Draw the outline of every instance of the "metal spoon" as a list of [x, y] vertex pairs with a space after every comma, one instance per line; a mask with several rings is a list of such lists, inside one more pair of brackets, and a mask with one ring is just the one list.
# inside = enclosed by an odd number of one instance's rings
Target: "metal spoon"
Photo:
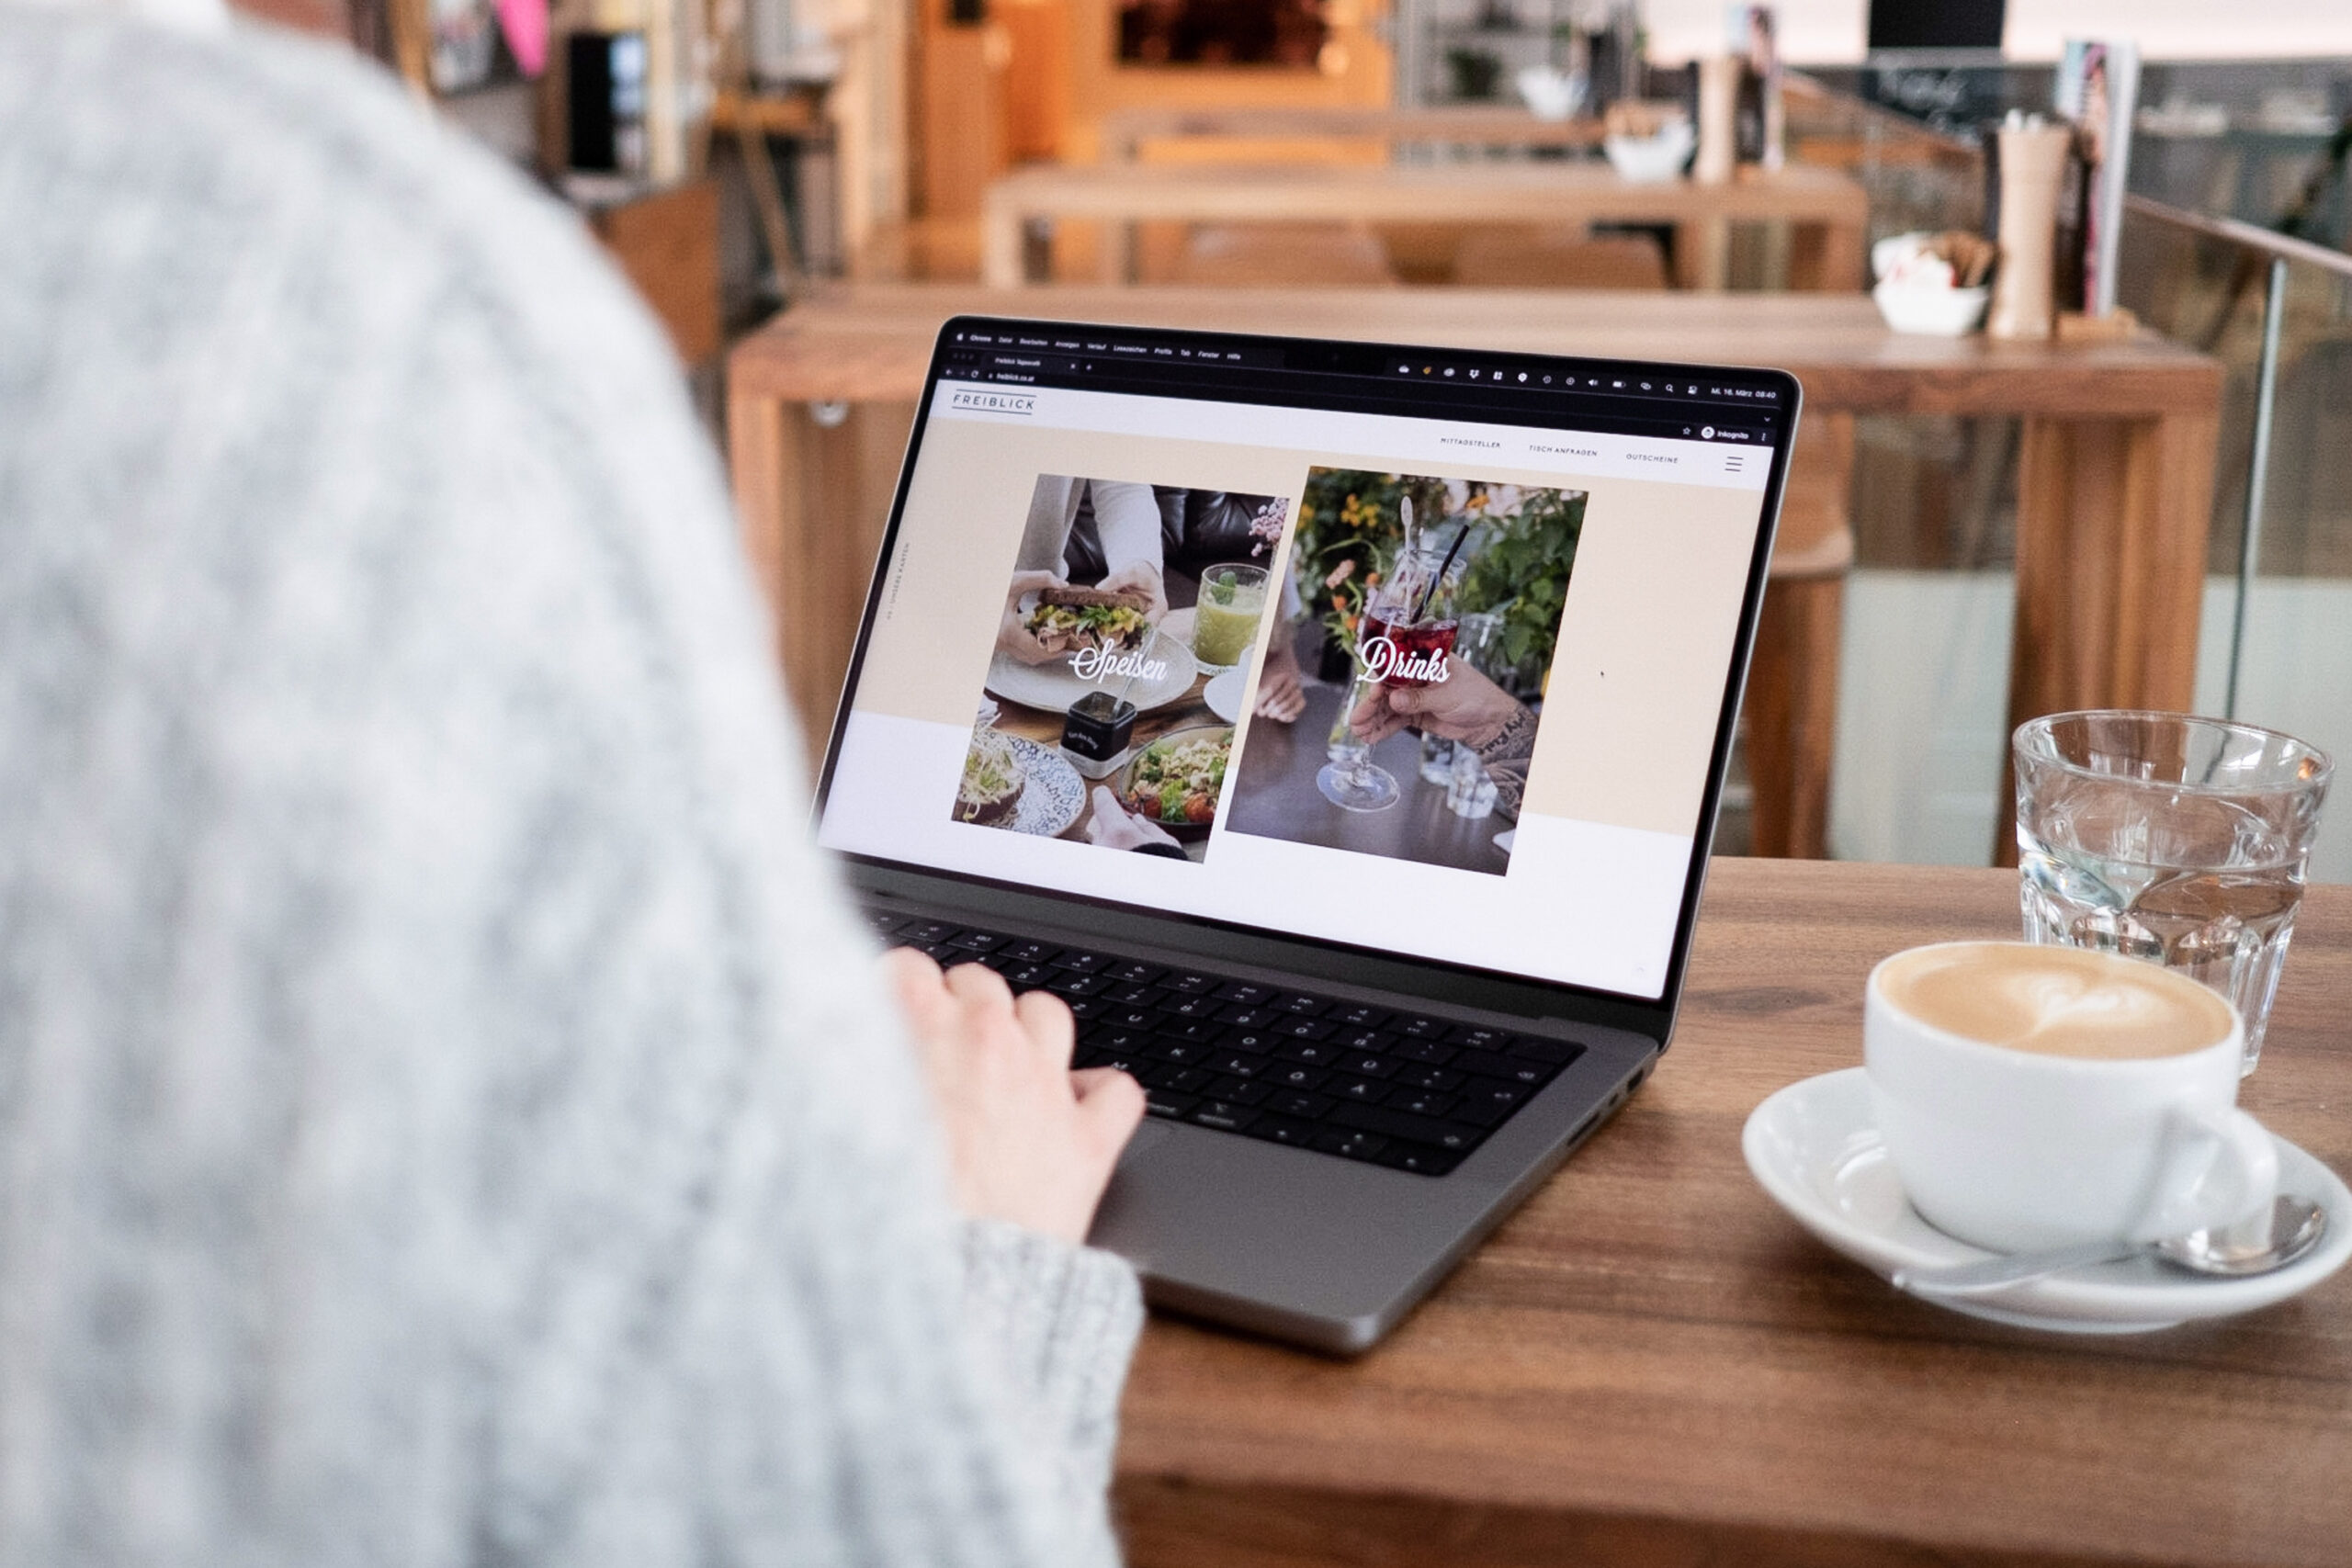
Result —
[[2296, 1262], [2316, 1247], [2327, 1229], [2326, 1211], [2308, 1199], [2282, 1194], [2276, 1198], [2266, 1226], [2259, 1217], [2230, 1226], [2143, 1243], [2117, 1240], [1955, 1265], [1896, 1270], [1890, 1278], [1897, 1289], [1930, 1296], [1971, 1296], [1990, 1293], [2024, 1282], [2083, 1268], [2152, 1255], [2190, 1272], [2235, 1278], [2264, 1273]]

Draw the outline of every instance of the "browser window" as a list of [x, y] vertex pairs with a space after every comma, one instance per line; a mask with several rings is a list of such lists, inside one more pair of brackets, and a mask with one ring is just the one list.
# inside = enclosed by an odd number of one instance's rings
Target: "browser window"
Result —
[[1653, 1000], [1664, 993], [1778, 446], [1789, 417], [1773, 379], [1497, 355], [1396, 355], [1330, 345], [970, 321], [951, 324], [850, 687], [820, 807], [820, 840], [832, 850], [1013, 886]]

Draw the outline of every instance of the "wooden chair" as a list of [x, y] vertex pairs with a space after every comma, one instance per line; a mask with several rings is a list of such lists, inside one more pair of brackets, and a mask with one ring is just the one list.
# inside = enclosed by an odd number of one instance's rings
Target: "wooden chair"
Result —
[[1380, 241], [1364, 229], [1349, 225], [1255, 223], [1230, 225], [1202, 225], [1192, 231], [1172, 278], [1182, 284], [1232, 288], [1306, 286], [1320, 287], [1386, 287], [1397, 284]]
[[1669, 285], [1663, 258], [1655, 242], [1640, 236], [1589, 237], [1579, 230], [1496, 228], [1474, 228], [1464, 235], [1454, 254], [1453, 282], [1464, 287], [1518, 288], [1566, 288], [1603, 289], [1664, 289]]
[[1751, 853], [1782, 858], [1826, 858], [1830, 773], [1835, 738], [1843, 590], [1855, 554], [1849, 500], [1854, 450], [1853, 415], [1829, 412], [1804, 416], [1794, 448], [1747, 691], [1745, 705], [1748, 765], [1754, 794]]

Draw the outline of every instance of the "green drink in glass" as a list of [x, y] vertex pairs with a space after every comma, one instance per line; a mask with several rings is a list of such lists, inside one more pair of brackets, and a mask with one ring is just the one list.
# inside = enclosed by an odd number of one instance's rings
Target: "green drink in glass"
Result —
[[1268, 575], [1264, 567], [1232, 562], [1212, 566], [1202, 573], [1193, 625], [1192, 649], [1197, 661], [1205, 669], [1220, 672], [1241, 664], [1257, 637], [1265, 604]]

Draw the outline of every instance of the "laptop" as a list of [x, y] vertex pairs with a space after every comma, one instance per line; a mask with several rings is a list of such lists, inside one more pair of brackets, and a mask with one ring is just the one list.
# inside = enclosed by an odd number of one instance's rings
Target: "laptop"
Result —
[[1078, 1017], [1077, 1065], [1133, 1072], [1150, 1107], [1102, 1201], [1091, 1240], [1132, 1259], [1155, 1306], [1339, 1355], [1370, 1348], [1646, 1079], [1670, 1039], [1802, 395], [1792, 377], [1769, 370], [968, 317], [941, 329], [821, 773], [816, 831], [842, 858], [880, 937], [1064, 996]]

